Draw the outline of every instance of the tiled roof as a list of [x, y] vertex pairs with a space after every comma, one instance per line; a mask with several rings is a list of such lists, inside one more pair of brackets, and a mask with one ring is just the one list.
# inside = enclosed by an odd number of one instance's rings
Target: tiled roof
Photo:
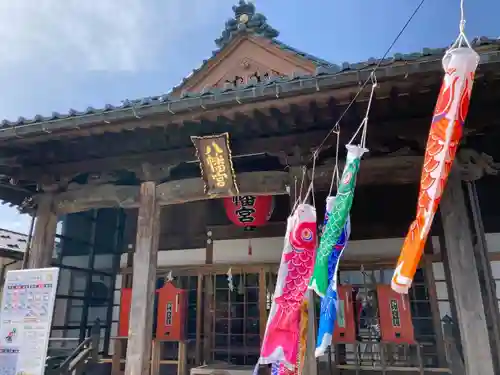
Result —
[[[5, 258], [17, 260], [21, 260], [28, 246], [28, 235], [21, 233], [8, 230], [4, 229], [0, 229], [0, 259]], [[56, 239], [55, 247], [56, 249], [55, 253], [60, 252], [61, 240]]]
[[[185, 92], [179, 97], [168, 95], [154, 96], [133, 100], [126, 100], [119, 106], [108, 104], [99, 109], [89, 107], [83, 111], [70, 110], [67, 114], [53, 113], [49, 116], [36, 115], [32, 120], [21, 117], [15, 121], [3, 120], [0, 124], [0, 139], [10, 139], [32, 134], [48, 133], [62, 129], [81, 128], [98, 124], [134, 119], [134, 117], [165, 113], [173, 114], [196, 110], [200, 108], [213, 108], [238, 102], [245, 102], [275, 98], [278, 93], [293, 95], [312, 90], [329, 89], [354, 85], [367, 78], [377, 62], [376, 58], [353, 64], [345, 63], [341, 65], [319, 66], [313, 75], [293, 75], [286, 77], [274, 77], [264, 82], [259, 83], [255, 80], [251, 80], [245, 85], [234, 86], [228, 85], [223, 88], [212, 88], [195, 93]], [[441, 71], [441, 58], [446, 49], [424, 49], [421, 53], [398, 54], [384, 60], [377, 71], [377, 78], [387, 78], [420, 72]], [[481, 59], [480, 64], [496, 63], [500, 61], [500, 39], [479, 38], [473, 41], [475, 47], [488, 45], [492, 48], [478, 49]]]
[[[357, 63], [334, 64], [295, 49], [274, 39], [280, 33], [267, 24], [267, 17], [255, 12], [253, 4], [242, 0], [233, 9], [235, 17], [228, 21], [221, 37], [215, 41], [219, 49], [213, 52], [213, 58], [239, 33], [250, 33], [269, 38], [272, 43], [287, 51], [294, 53], [315, 63], [317, 67], [314, 74], [272, 78], [259, 84], [256, 80], [251, 80], [245, 85], [234, 86], [230, 85], [220, 89], [212, 88], [196, 93], [182, 93], [179, 97], [168, 94], [123, 101], [121, 105], [106, 104], [103, 108], [88, 108], [82, 111], [72, 109], [64, 114], [53, 112], [50, 116], [37, 115], [30, 120], [20, 116], [16, 121], [3, 120], [0, 124], [0, 140], [63, 129], [77, 128], [94, 125], [98, 123], [124, 120], [133, 118], [139, 115], [147, 115], [161, 113], [177, 113], [200, 108], [214, 107], [239, 101], [265, 99], [269, 96], [275, 96], [279, 92], [294, 94], [312, 89], [340, 87], [355, 84], [369, 74], [368, 69], [375, 66], [378, 60], [373, 58]], [[401, 74], [402, 69], [407, 73], [442, 69], [439, 61], [447, 48], [430, 49], [425, 47], [421, 52], [406, 54], [398, 53], [382, 62], [377, 73], [377, 77], [393, 77]], [[471, 42], [480, 51], [481, 63], [500, 62], [500, 38], [479, 37]], [[200, 68], [194, 71], [182, 81], [181, 86], [195, 73], [204, 67], [209, 60], [205, 60]]]
[[273, 41], [272, 39], [273, 44], [277, 46], [283, 50], [293, 53], [302, 57], [312, 62], [317, 66], [332, 67], [336, 65], [323, 59], [319, 58], [315, 56], [299, 50], [292, 47], [278, 40], [274, 39]]

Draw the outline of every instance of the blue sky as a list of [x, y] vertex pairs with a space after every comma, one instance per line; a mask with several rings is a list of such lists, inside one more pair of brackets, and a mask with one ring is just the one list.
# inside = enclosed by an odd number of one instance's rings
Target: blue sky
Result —
[[[101, 0], [97, 1], [61, 0], [16, 1], [0, 0], [0, 85], [2, 92], [0, 103], [0, 118], [30, 117], [38, 113], [64, 112], [71, 108], [101, 107], [106, 103], [118, 103], [122, 100], [165, 93], [210, 55], [215, 46], [213, 41], [220, 35], [226, 19], [232, 16], [231, 6], [238, 0]], [[266, 15], [270, 24], [281, 32], [279, 40], [335, 63], [363, 61], [371, 57], [381, 57], [420, 0], [264, 0], [254, 0], [258, 10]], [[459, 16], [459, 0], [426, 0], [425, 4], [398, 42], [391, 53], [420, 51], [424, 47], [441, 47], [449, 45], [457, 36]], [[500, 11], [500, 0], [465, 0], [466, 32], [470, 39], [477, 36], [499, 37], [498, 15]], [[20, 231], [28, 231], [29, 219], [4, 206], [0, 206], [0, 227]]]

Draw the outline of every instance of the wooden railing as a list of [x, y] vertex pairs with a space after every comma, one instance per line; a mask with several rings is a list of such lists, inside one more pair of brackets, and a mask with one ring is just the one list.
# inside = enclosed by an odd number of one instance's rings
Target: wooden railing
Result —
[[320, 367], [327, 367], [325, 370], [330, 373], [336, 373], [344, 371], [355, 371], [356, 374], [368, 371], [375, 371], [383, 373], [401, 372], [407, 374], [417, 374], [421, 375], [433, 373], [440, 374], [455, 374], [448, 366], [444, 367], [434, 367], [428, 363], [424, 358], [423, 349], [425, 345], [420, 343], [410, 344], [397, 344], [375, 340], [371, 341], [365, 341], [351, 343], [335, 343], [331, 349], [327, 352], [328, 358], [327, 362], [322, 362]]
[[[164, 340], [157, 340], [155, 338], [152, 342], [151, 358], [150, 365], [150, 375], [156, 375], [160, 374], [160, 365], [177, 365], [177, 375], [187, 375], [187, 342], [178, 342], [177, 359], [168, 359], [162, 358], [162, 346], [169, 341]], [[111, 339], [114, 343], [113, 347], [114, 349], [112, 358], [103, 358], [98, 361], [101, 363], [112, 363], [111, 375], [123, 375], [126, 362], [126, 346], [128, 337], [111, 337]]]

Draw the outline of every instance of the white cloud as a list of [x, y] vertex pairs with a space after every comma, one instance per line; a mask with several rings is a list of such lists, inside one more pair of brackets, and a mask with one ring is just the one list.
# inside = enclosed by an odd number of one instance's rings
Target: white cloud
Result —
[[0, 228], [27, 234], [28, 233], [31, 221], [31, 217], [27, 214], [22, 215], [18, 212], [16, 208], [5, 205], [4, 206], [0, 200]]
[[197, 28], [203, 33], [203, 26], [212, 19], [219, 18], [222, 26], [225, 19], [220, 17], [228, 11], [234, 0], [95, 0], [88, 1], [76, 0], [22, 0], [18, 1], [0, 0], [0, 70], [20, 63], [47, 64], [63, 69], [85, 70], [130, 71], [154, 66], [157, 56], [178, 43], [188, 43], [183, 35], [187, 29]]

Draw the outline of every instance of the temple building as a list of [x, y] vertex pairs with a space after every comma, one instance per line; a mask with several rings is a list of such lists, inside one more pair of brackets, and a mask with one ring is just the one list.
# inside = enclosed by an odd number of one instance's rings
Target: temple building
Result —
[[[36, 216], [26, 267], [60, 267], [60, 275], [51, 337], [83, 340], [97, 320], [100, 327], [99, 372], [116, 375], [161, 374], [251, 374], [257, 361], [275, 286], [287, 220], [296, 197], [303, 193], [299, 186], [314, 182], [313, 198], [321, 222], [337, 158], [341, 171], [346, 156], [345, 146], [364, 118], [370, 92], [369, 86], [358, 94], [361, 83], [369, 78], [378, 60], [336, 65], [278, 41], [279, 33], [252, 3], [243, 0], [233, 7], [234, 17], [226, 22], [213, 54], [167, 94], [80, 110], [0, 123], [1, 167], [0, 199]], [[500, 40], [478, 37], [472, 44], [481, 57], [455, 174], [449, 180], [420, 265], [408, 297], [409, 308], [393, 314], [392, 324], [380, 319], [382, 304], [376, 293], [389, 285], [407, 229], [414, 217], [423, 157], [432, 114], [443, 76], [441, 61], [446, 48], [427, 49], [411, 54], [397, 54], [382, 61], [376, 72], [377, 86], [370, 112], [366, 145], [369, 151], [362, 159], [351, 216], [351, 238], [340, 265], [339, 282], [353, 292], [354, 330], [335, 341], [328, 354], [315, 360], [308, 348], [306, 374], [500, 374], [500, 202], [498, 198], [500, 159]], [[200, 172], [201, 157], [191, 138], [227, 135], [230, 158], [237, 190], [207, 194], [207, 177]], [[228, 205], [244, 198], [239, 215], [230, 212]], [[326, 137], [339, 119], [339, 134]], [[321, 143], [321, 150], [313, 164], [311, 156]], [[56, 233], [57, 222], [62, 222], [61, 234]], [[68, 344], [58, 340], [58, 350]]]

